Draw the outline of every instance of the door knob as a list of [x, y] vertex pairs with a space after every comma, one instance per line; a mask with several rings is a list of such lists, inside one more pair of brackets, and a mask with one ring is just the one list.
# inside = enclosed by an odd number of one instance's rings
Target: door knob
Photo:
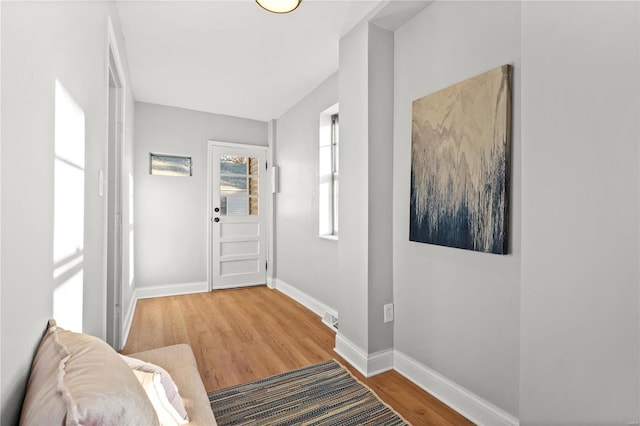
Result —
[[216, 223], [220, 221], [220, 220], [217, 216], [215, 219], [214, 217], [214, 222], [216, 222]]
[[220, 211], [220, 210], [217, 206], [214, 210], [216, 213]]

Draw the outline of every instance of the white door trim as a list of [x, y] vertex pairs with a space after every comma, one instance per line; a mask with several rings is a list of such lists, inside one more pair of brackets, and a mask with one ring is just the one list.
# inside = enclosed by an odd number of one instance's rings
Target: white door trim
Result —
[[[270, 150], [268, 146], [251, 144], [247, 144], [227, 142], [223, 141], [209, 140], [207, 143], [207, 209], [205, 218], [207, 225], [207, 248], [206, 252], [207, 260], [207, 283], [209, 292], [213, 290], [212, 253], [213, 248], [212, 227], [213, 210], [212, 209], [212, 168], [211, 160], [212, 154], [212, 149], [216, 147], [222, 147], [244, 149], [252, 149], [265, 151], [266, 157], [268, 162]], [[265, 235], [266, 240], [267, 260], [269, 257], [269, 220], [265, 221], [267, 227]], [[259, 201], [266, 204], [266, 208], [268, 212], [271, 207], [269, 197], [264, 197], [264, 201]], [[268, 166], [267, 173], [269, 173]]]
[[[116, 298], [113, 305], [119, 305], [119, 314], [117, 318], [118, 324], [113, 323], [118, 333], [111, 337], [117, 340], [112, 342], [115, 349], [119, 350], [124, 345], [123, 338], [122, 288], [125, 281], [124, 276], [123, 259], [124, 247], [122, 211], [123, 205], [123, 185], [125, 173], [124, 166], [124, 144], [126, 108], [126, 96], [127, 84], [117, 39], [110, 16], [107, 21], [107, 45], [105, 58], [107, 99], [109, 99], [109, 77], [112, 72], [116, 75], [119, 83], [116, 108], [115, 162], [120, 163], [113, 168], [120, 171], [117, 181], [116, 195], [119, 200], [121, 226], [119, 228], [119, 239], [120, 243], [119, 252], [119, 271], [115, 271], [119, 274], [120, 287], [116, 293]], [[101, 189], [104, 193], [104, 246], [105, 260], [103, 270], [103, 316], [105, 320], [103, 324], [103, 333], [106, 338], [110, 338], [107, 334], [107, 322], [114, 319], [108, 313], [109, 308], [116, 310], [115, 306], [111, 307], [107, 306], [109, 282], [107, 278], [109, 251], [108, 237], [110, 220], [109, 213], [108, 193], [109, 151], [109, 130], [105, 136], [104, 155], [106, 163], [104, 168], [107, 172], [104, 180], [99, 183]], [[109, 128], [109, 111], [107, 115], [107, 128]], [[107, 101], [107, 112], [109, 109], [109, 101]], [[109, 57], [113, 56], [113, 65]]]

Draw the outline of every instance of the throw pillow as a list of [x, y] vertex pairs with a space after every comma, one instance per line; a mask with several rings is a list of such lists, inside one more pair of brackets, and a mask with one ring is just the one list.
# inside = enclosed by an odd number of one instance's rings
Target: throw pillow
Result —
[[164, 387], [161, 383], [160, 373], [150, 373], [132, 369], [133, 372], [142, 386], [155, 409], [157, 415], [161, 426], [179, 426], [188, 423], [186, 420], [184, 420], [169, 401], [165, 392]]
[[51, 320], [34, 358], [20, 420], [21, 425], [143, 425], [157, 425], [158, 421], [155, 411], [145, 392], [131, 370], [111, 347], [103, 341], [90, 335], [68, 331], [56, 326], [55, 320]]
[[158, 373], [160, 376], [160, 381], [163, 387], [168, 400], [171, 404], [184, 420], [189, 421], [188, 415], [178, 389], [170, 375], [165, 369], [159, 366], [136, 358], [120, 355], [130, 368], [136, 370], [149, 373]]

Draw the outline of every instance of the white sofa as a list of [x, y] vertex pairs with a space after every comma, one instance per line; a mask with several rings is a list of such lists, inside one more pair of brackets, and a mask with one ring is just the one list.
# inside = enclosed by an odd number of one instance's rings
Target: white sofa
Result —
[[[71, 332], [60, 328], [51, 320], [34, 357], [20, 421], [20, 425], [150, 425], [159, 424], [157, 412], [134, 373], [121, 356], [102, 340], [85, 334]], [[205, 389], [200, 377], [192, 350], [189, 346], [182, 344], [129, 355], [133, 357], [159, 366], [167, 370], [177, 387], [188, 416], [190, 425], [216, 425]]]

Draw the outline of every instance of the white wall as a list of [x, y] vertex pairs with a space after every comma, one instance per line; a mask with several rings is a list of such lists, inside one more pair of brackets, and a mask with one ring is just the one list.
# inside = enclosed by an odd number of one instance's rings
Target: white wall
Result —
[[366, 353], [368, 349], [368, 179], [369, 168], [368, 153], [368, 22], [362, 22], [340, 40], [339, 62], [340, 66], [339, 89], [340, 115], [340, 165], [339, 220], [340, 228], [339, 261], [340, 297], [338, 307], [340, 322], [340, 334], [345, 336]]
[[[113, 2], [84, 2], [2, 2], [2, 151], [1, 284], [2, 346], [1, 350], [2, 394], [0, 424], [16, 424], [33, 354], [49, 319], [53, 316], [54, 292], [59, 289], [54, 278], [54, 228], [55, 220], [54, 157], [56, 110], [56, 80], [66, 90], [78, 109], [84, 115], [83, 132], [78, 135], [84, 143], [84, 197], [81, 205], [71, 212], [84, 218], [84, 226], [79, 228], [83, 260], [77, 268], [82, 272], [80, 306], [79, 328], [88, 333], [104, 338], [106, 301], [105, 246], [105, 199], [98, 196], [98, 170], [106, 170], [108, 82], [107, 65], [107, 17], [113, 18], [122, 53], [123, 45], [119, 30], [118, 17]], [[131, 109], [126, 117], [131, 120], [133, 116]]]
[[522, 240], [521, 392], [520, 417], [522, 424], [626, 424], [640, 419], [639, 365], [640, 361], [638, 333], [639, 315], [639, 128], [640, 107], [639, 18], [639, 2], [524, 2], [522, 13]]
[[[639, 179], [638, 118], [640, 113], [639, 4], [633, 2], [436, 2], [396, 32], [394, 186], [394, 297], [396, 305], [395, 348], [519, 418], [522, 424], [627, 424], [640, 418], [639, 345]], [[411, 100], [505, 63], [514, 64], [512, 187], [510, 254], [505, 256], [488, 255], [408, 242], [408, 226]]]
[[391, 172], [392, 168], [393, 90], [393, 33], [364, 20], [340, 40], [339, 64], [340, 68], [339, 94], [340, 110], [340, 182], [339, 205], [340, 239], [339, 246], [340, 296], [338, 308], [340, 319], [340, 327], [336, 348], [342, 356], [357, 364], [360, 370], [367, 374], [371, 372], [368, 358], [371, 354], [392, 349], [393, 343], [393, 324], [383, 322], [383, 305], [392, 302], [392, 267], [391, 226], [392, 208], [390, 201], [392, 197]]
[[393, 346], [393, 323], [384, 323], [383, 305], [393, 302], [393, 275], [392, 220], [393, 206], [391, 202], [393, 195], [393, 176], [392, 169], [393, 145], [394, 33], [373, 24], [369, 24], [368, 57], [368, 108], [369, 112], [368, 125], [368, 161], [369, 165], [368, 186], [368, 326], [368, 352], [373, 353], [389, 349]]
[[319, 238], [319, 182], [318, 177], [319, 163], [319, 116], [324, 110], [338, 102], [338, 74], [335, 73], [276, 121], [277, 143], [275, 161], [280, 170], [280, 190], [276, 197], [277, 206], [276, 221], [276, 246], [278, 263], [277, 278], [337, 311], [339, 294], [338, 267], [338, 242]]
[[[135, 203], [134, 207], [135, 287], [144, 287], [207, 282], [206, 254], [207, 229], [207, 141], [211, 140], [267, 146], [267, 123], [259, 121], [145, 103], [136, 103], [136, 114], [134, 160]], [[193, 177], [153, 176], [149, 174], [149, 152], [192, 156]]]
[[[516, 2], [436, 2], [395, 32], [395, 114], [393, 162], [393, 276], [395, 311], [394, 348], [436, 371], [514, 415], [518, 415], [519, 373], [519, 319], [521, 244], [520, 119], [520, 4]], [[503, 64], [514, 64], [513, 130], [512, 149], [511, 221], [508, 256], [500, 256], [418, 243], [409, 241], [410, 172], [411, 138], [411, 104], [413, 100]]]

